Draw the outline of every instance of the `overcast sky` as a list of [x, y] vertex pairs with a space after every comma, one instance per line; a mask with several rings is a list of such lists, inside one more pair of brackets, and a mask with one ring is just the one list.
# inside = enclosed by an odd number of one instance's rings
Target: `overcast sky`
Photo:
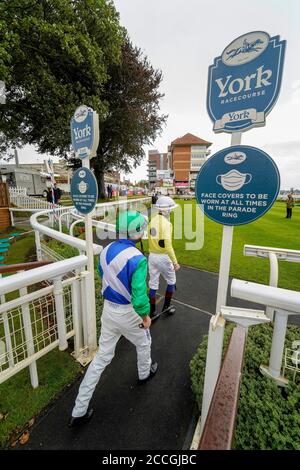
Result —
[[[239, 0], [228, 0], [224, 2], [217, 0], [115, 0], [115, 5], [120, 14], [121, 23], [126, 27], [134, 44], [140, 47], [148, 57], [154, 67], [161, 69], [163, 73], [163, 82], [160, 90], [166, 95], [161, 104], [162, 112], [169, 115], [168, 121], [161, 136], [154, 143], [152, 148], [156, 148], [161, 152], [166, 152], [168, 144], [176, 138], [190, 132], [206, 140], [213, 142], [212, 153], [230, 145], [230, 135], [225, 133], [214, 134], [212, 130], [212, 123], [206, 110], [206, 98], [208, 67], [213, 61], [233, 39], [247, 32], [259, 30], [266, 31], [271, 36], [280, 35], [281, 39], [287, 39], [287, 46], [281, 91], [277, 103], [267, 118], [265, 127], [249, 130], [242, 135], [242, 143], [262, 148], [276, 161], [281, 174], [282, 188], [300, 187], [300, 62], [299, 58], [300, 46], [300, 2], [296, 0], [252, 0], [246, 3]], [[138, 178], [147, 176], [145, 162], [131, 177]]]
[[[260, 30], [287, 40], [287, 46], [281, 91], [277, 103], [267, 118], [265, 127], [249, 130], [242, 135], [242, 143], [264, 149], [277, 162], [281, 175], [281, 188], [300, 188], [300, 62], [299, 58], [300, 46], [300, 2], [296, 0], [252, 0], [246, 3], [239, 0], [228, 0], [224, 2], [217, 0], [115, 0], [115, 5], [120, 14], [121, 23], [126, 27], [133, 43], [141, 48], [154, 67], [162, 70], [163, 76], [161, 91], [165, 96], [161, 103], [161, 111], [169, 116], [165, 127], [160, 137], [154, 142], [152, 147], [145, 147], [146, 153], [149, 148], [156, 148], [161, 152], [166, 152], [171, 141], [189, 132], [214, 143], [211, 148], [212, 153], [230, 145], [230, 135], [225, 133], [214, 134], [212, 130], [213, 125], [206, 110], [206, 97], [208, 68], [214, 60], [233, 39], [247, 32]], [[143, 163], [130, 177], [132, 181], [146, 177], [146, 158]], [[21, 160], [36, 160], [31, 150], [20, 151]]]

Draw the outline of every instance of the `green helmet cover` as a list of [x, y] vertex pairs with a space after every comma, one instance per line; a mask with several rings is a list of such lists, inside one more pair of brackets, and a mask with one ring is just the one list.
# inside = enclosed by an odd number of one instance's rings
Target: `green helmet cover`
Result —
[[142, 234], [146, 227], [148, 223], [144, 216], [140, 212], [134, 211], [125, 211], [127, 212], [122, 212], [118, 215], [116, 223], [116, 232], [124, 235], [125, 234], [130, 237], [130, 235], [136, 236], [141, 233]]

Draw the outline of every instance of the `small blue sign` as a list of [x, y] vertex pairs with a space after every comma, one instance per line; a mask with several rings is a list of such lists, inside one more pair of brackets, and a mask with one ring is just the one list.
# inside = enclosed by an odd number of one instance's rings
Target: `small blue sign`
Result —
[[225, 225], [240, 225], [249, 223], [259, 218], [267, 212], [276, 200], [280, 187], [280, 177], [278, 169], [272, 158], [260, 149], [249, 146], [236, 145], [224, 149], [211, 156], [200, 169], [196, 183], [196, 199], [204, 213], [215, 222]]
[[75, 154], [76, 158], [82, 158], [91, 157], [95, 156], [99, 141], [99, 130], [98, 115], [90, 108], [84, 105], [77, 108], [72, 118], [70, 123], [71, 131], [71, 136], [72, 144]]
[[207, 101], [208, 114], [214, 123], [214, 132], [238, 132], [245, 131], [253, 127], [265, 125], [266, 115], [270, 112], [278, 97], [281, 84], [285, 51], [286, 41], [280, 41], [279, 36], [271, 37], [265, 32], [257, 31], [245, 34], [232, 41], [225, 49], [220, 57], [215, 57], [213, 65], [209, 66]]
[[91, 212], [94, 208], [97, 202], [98, 196], [98, 187], [96, 179], [93, 173], [88, 169], [84, 167], [80, 168], [74, 173], [71, 184], [71, 196], [75, 207], [79, 212], [83, 214], [87, 214]]

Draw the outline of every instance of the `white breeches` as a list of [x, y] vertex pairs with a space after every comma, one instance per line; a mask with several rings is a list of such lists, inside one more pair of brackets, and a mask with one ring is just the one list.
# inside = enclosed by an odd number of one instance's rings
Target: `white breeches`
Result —
[[159, 282], [160, 274], [164, 278], [168, 285], [176, 285], [176, 276], [173, 264], [167, 254], [150, 253], [148, 261], [149, 271], [149, 287], [154, 290], [158, 290], [159, 286]]
[[151, 359], [151, 337], [149, 329], [138, 328], [142, 318], [134, 311], [132, 304], [126, 305], [120, 305], [105, 300], [101, 321], [101, 333], [99, 341], [99, 349], [91, 363], [80, 386], [77, 398], [72, 413], [72, 417], [79, 417], [84, 415], [87, 411], [89, 403], [95, 388], [106, 366], [110, 363], [114, 356], [116, 344], [122, 335], [136, 346], [138, 374], [139, 379], [144, 379], [148, 377], [150, 373]]

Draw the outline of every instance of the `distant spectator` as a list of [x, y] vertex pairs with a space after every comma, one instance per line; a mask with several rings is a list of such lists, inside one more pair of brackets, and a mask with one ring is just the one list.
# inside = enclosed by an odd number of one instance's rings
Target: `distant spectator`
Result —
[[294, 206], [294, 198], [293, 198], [291, 193], [289, 194], [288, 195], [286, 201], [286, 218], [291, 218], [292, 216], [292, 209]]
[[158, 197], [156, 192], [155, 191], [152, 195], [152, 204], [155, 205], [157, 201]]
[[107, 194], [109, 199], [112, 198], [112, 185], [108, 184], [107, 189]]
[[53, 203], [58, 205], [61, 198], [62, 193], [60, 189], [59, 187], [58, 189], [56, 182], [53, 187], [53, 193], [51, 186], [47, 191], [47, 202]]
[[52, 197], [52, 190], [50, 186], [48, 189], [47, 187], [47, 196], [46, 194], [47, 202], [53, 203], [51, 202], [53, 202]]
[[54, 187], [54, 202], [55, 204], [59, 204], [62, 194], [62, 192], [60, 188], [56, 186], [58, 185], [55, 182]]

